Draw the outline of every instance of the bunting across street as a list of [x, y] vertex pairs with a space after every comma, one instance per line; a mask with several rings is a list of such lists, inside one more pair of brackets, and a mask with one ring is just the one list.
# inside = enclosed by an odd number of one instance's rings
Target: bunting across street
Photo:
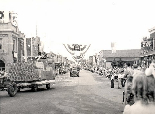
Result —
[[84, 57], [84, 55], [82, 54], [78, 56], [78, 55], [73, 56], [72, 58], [77, 62], [81, 61]]
[[90, 43], [89, 45], [75, 44], [63, 44], [67, 51], [71, 54], [73, 59], [77, 62], [81, 61], [84, 57], [85, 53], [87, 52], [90, 46]]

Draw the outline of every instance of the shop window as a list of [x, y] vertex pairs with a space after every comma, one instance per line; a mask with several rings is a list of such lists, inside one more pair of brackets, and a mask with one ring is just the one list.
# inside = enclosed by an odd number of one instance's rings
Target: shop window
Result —
[[2, 49], [2, 44], [0, 44], [0, 49]]
[[16, 42], [17, 41], [13, 40], [13, 51], [16, 51]]
[[5, 65], [4, 61], [0, 60], [0, 71], [4, 70], [3, 71], [5, 70]]
[[0, 49], [2, 49], [2, 37], [0, 40]]

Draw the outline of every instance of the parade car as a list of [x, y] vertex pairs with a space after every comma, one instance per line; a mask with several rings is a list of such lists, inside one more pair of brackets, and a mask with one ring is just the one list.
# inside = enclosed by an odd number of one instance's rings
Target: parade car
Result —
[[79, 77], [80, 68], [78, 67], [72, 67], [70, 70], [70, 77], [76, 76]]

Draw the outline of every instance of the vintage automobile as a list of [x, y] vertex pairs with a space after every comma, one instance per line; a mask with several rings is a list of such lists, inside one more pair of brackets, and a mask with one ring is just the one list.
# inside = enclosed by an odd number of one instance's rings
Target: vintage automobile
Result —
[[80, 68], [75, 66], [71, 68], [70, 71], [70, 77], [76, 76], [79, 77]]

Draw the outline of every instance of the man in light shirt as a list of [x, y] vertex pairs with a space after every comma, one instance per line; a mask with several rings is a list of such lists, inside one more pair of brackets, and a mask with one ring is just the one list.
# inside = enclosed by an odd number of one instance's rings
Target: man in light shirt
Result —
[[[123, 69], [120, 69], [118, 76], [118, 89], [121, 89], [123, 87], [123, 83], [124, 71]], [[122, 87], [119, 86], [122, 85]]]

